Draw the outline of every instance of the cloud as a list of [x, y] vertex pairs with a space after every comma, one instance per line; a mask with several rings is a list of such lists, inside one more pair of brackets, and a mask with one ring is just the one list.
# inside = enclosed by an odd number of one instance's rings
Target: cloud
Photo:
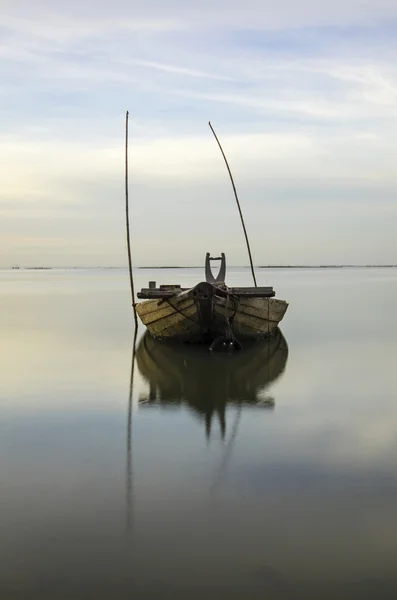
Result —
[[[385, 263], [395, 247], [388, 229], [397, 216], [394, 204], [397, 109], [397, 46], [394, 33], [397, 8], [392, 2], [338, 2], [327, 5], [306, 0], [296, 4], [284, 1], [276, 5], [250, 0], [243, 7], [234, 0], [226, 7], [220, 2], [191, 6], [179, 1], [138, 5], [117, 1], [111, 5], [70, 2], [63, 6], [45, 2], [4, 5], [0, 18], [2, 41], [0, 45], [2, 87], [0, 109], [3, 125], [0, 148], [2, 154], [0, 210], [6, 227], [35, 228], [44, 235], [45, 227], [57, 231], [62, 239], [73, 231], [71, 221], [86, 223], [94, 206], [98, 233], [103, 239], [105, 223], [113, 223], [113, 232], [121, 225], [120, 208], [114, 211], [115, 197], [122, 207], [123, 187], [124, 114], [130, 110], [130, 163], [132, 188], [142, 200], [136, 214], [141, 223], [148, 219], [144, 209], [149, 205], [160, 222], [150, 224], [160, 244], [169, 244], [170, 262], [174, 262], [178, 251], [169, 240], [189, 227], [192, 219], [211, 236], [215, 229], [208, 222], [206, 203], [210, 198], [216, 214], [230, 206], [230, 191], [222, 159], [206, 123], [211, 119], [222, 141], [243, 197], [248, 220], [254, 215], [251, 235], [261, 248], [261, 224], [269, 216], [284, 230], [287, 247], [270, 231], [274, 256], [304, 263], [328, 235], [330, 252], [319, 248], [318, 255], [350, 259], [357, 256], [362, 234], [380, 239], [371, 251]], [[331, 222], [336, 222], [342, 205], [346, 226], [355, 236], [341, 244], [337, 227], [329, 233], [321, 214], [332, 215]], [[56, 260], [69, 264], [67, 243], [54, 246]], [[317, 229], [308, 247], [305, 222]], [[114, 256], [114, 247], [108, 237], [102, 253]], [[234, 261], [245, 262], [245, 255], [237, 243]], [[232, 216], [229, 226], [236, 236], [238, 223]], [[92, 235], [88, 224], [80, 230], [81, 237]]]
[[164, 2], [157, 0], [149, 0], [143, 4], [124, 0], [116, 0], [111, 3], [103, 2], [87, 1], [83, 3], [72, 0], [65, 5], [61, 4], [56, 5], [50, 0], [39, 0], [33, 5], [26, 0], [16, 3], [6, 0], [2, 2], [4, 17], [8, 15], [20, 19], [24, 16], [26, 20], [33, 18], [40, 20], [68, 16], [77, 20], [97, 22], [103, 20], [118, 20], [137, 22], [142, 29], [149, 20], [151, 27], [163, 28], [159, 24], [167, 23], [171, 26], [181, 22], [188, 23], [193, 27], [202, 26], [222, 28], [238, 27], [261, 28], [277, 28], [330, 25], [341, 25], [373, 22], [377, 19], [386, 19], [396, 16], [397, 10], [394, 0], [370, 0], [364, 4], [358, 0], [337, 1], [330, 3], [319, 3], [314, 0], [301, 0], [297, 2], [290, 0], [282, 0], [275, 4], [267, 0], [247, 0], [243, 7], [238, 0], [222, 1], [202, 0], [199, 5], [186, 4], [183, 0], [168, 0]]

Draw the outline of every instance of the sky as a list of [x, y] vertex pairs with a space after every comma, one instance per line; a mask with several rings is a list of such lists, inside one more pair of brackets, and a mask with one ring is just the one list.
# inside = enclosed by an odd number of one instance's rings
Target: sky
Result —
[[393, 0], [336, 0], [327, 3], [316, 0], [227, 0], [202, 0], [192, 3], [181, 0], [116, 0], [110, 1], [0, 0], [0, 266], [126, 266], [124, 171], [125, 112], [129, 110], [129, 188], [133, 265], [203, 265], [206, 252], [227, 254], [228, 264], [249, 264], [243, 234], [227, 170], [208, 125], [210, 119], [222, 143], [232, 169], [243, 210], [255, 264], [397, 264], [397, 3]]

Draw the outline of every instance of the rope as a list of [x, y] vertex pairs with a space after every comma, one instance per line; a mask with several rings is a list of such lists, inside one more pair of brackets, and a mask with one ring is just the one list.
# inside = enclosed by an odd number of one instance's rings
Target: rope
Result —
[[[226, 290], [222, 290], [225, 298], [226, 296], [225, 313], [224, 315], [226, 324], [225, 333], [225, 337], [229, 338], [230, 341], [235, 344], [241, 345], [238, 341], [233, 332], [232, 323], [236, 315], [239, 305], [239, 298]], [[185, 313], [171, 302], [169, 298], [163, 298], [159, 303], [159, 305], [165, 301], [174, 311], [178, 313], [184, 318], [189, 320], [197, 326], [200, 327], [200, 323], [195, 320], [191, 317]], [[228, 318], [227, 313], [229, 306], [229, 301], [231, 298], [234, 302], [234, 309], [233, 314]], [[200, 313], [200, 304], [197, 299], [198, 298], [193, 298], [194, 302], [196, 303], [198, 312]], [[194, 331], [189, 339], [191, 339], [196, 335]]]
[[[188, 319], [197, 325], [197, 322], [188, 315], [184, 314], [181, 310], [170, 302], [169, 298], [166, 298], [162, 300], [165, 300], [169, 305], [169, 306], [173, 308], [177, 313], [181, 314], [184, 318]], [[197, 300], [195, 298], [194, 300], [197, 304]]]
[[[239, 304], [239, 299], [235, 296], [231, 294], [226, 292], [225, 314], [224, 314], [226, 325], [225, 332], [225, 336], [220, 336], [214, 340], [210, 347], [211, 350], [214, 350], [221, 342], [225, 343], [227, 341], [236, 348], [241, 350], [242, 346], [235, 336], [231, 324], [236, 314]], [[235, 301], [234, 312], [229, 318], [227, 315], [227, 311], [229, 307], [229, 301], [231, 297]]]

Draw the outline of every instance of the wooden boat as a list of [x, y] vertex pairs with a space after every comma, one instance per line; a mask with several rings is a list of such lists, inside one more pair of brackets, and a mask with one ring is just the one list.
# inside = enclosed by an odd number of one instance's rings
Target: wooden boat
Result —
[[139, 343], [136, 353], [136, 362], [140, 373], [149, 386], [148, 391], [140, 395], [139, 401], [142, 406], [165, 405], [173, 406], [185, 404], [197, 415], [205, 420], [208, 434], [212, 416], [216, 414], [223, 421], [227, 405], [246, 406], [273, 409], [276, 401], [267, 393], [268, 387], [280, 377], [286, 367], [288, 355], [288, 345], [278, 327], [271, 337], [263, 340], [246, 341], [243, 352], [227, 352], [213, 353], [205, 352], [202, 347], [192, 346], [188, 348], [176, 345], [171, 346], [163, 344], [146, 332]]
[[[145, 301], [137, 304], [136, 309], [141, 320], [153, 337], [164, 340], [173, 340], [189, 343], [200, 343], [211, 344], [213, 348], [219, 343], [229, 343], [237, 347], [241, 345], [239, 340], [266, 337], [273, 333], [287, 310], [288, 302], [274, 298], [275, 293], [272, 287], [229, 287], [225, 284], [226, 268], [226, 260], [224, 252], [220, 257], [212, 258], [207, 252], [205, 266], [206, 280], [189, 289], [183, 288], [179, 285], [162, 285], [157, 289], [155, 282], [149, 282], [149, 288], [144, 288], [136, 295]], [[209, 261], [221, 260], [219, 274], [214, 278]]]

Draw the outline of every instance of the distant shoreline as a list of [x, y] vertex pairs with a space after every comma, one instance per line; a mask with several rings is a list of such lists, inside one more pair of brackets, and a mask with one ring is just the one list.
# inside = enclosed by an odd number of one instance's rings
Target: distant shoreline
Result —
[[[257, 269], [339, 269], [354, 268], [361, 269], [384, 268], [397, 268], [397, 264], [362, 265], [346, 264], [340, 265], [259, 265], [254, 267]], [[127, 269], [127, 266], [117, 266], [106, 267], [102, 266], [90, 267], [84, 266], [78, 267], [74, 266], [60, 267], [43, 267], [31, 266], [29, 267], [19, 266], [18, 266], [0, 268], [0, 270], [21, 270], [25, 271], [60, 270], [118, 270]], [[141, 270], [178, 269], [203, 269], [203, 266], [138, 266], [132, 268]], [[249, 266], [236, 266], [230, 265], [229, 268], [249, 269]]]
[[[353, 268], [396, 268], [397, 265], [389, 265], [258, 265], [253, 268], [260, 269], [330, 269]], [[204, 267], [192, 266], [143, 266], [135, 268], [139, 269], [199, 269]], [[230, 265], [230, 268], [237, 268], [250, 269], [250, 266], [236, 266]]]

